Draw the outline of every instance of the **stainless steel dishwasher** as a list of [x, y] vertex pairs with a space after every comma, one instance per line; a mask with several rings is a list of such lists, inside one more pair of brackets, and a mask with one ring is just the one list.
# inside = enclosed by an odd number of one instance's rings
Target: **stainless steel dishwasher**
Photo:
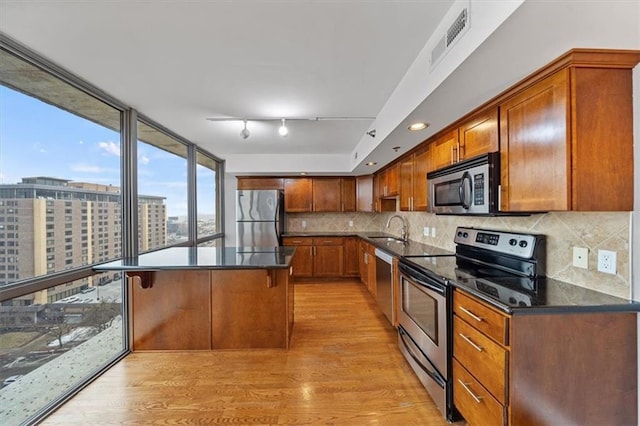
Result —
[[393, 326], [394, 304], [392, 270], [393, 257], [385, 252], [376, 248], [375, 250], [376, 262], [376, 296], [378, 305], [392, 326]]

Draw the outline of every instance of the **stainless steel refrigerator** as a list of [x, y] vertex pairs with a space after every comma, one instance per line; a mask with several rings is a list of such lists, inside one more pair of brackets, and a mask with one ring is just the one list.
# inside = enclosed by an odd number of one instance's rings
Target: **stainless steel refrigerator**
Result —
[[273, 248], [281, 245], [282, 241], [281, 235], [284, 229], [284, 193], [280, 190], [236, 190], [236, 222], [237, 246], [247, 248]]

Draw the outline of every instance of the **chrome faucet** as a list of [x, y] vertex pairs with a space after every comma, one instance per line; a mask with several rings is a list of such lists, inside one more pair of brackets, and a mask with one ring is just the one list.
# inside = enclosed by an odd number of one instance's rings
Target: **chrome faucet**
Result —
[[408, 228], [407, 223], [404, 217], [396, 214], [396, 215], [391, 216], [388, 220], [385, 228], [389, 228], [391, 223], [392, 219], [397, 218], [399, 218], [402, 222], [401, 240], [405, 243], [408, 241]]

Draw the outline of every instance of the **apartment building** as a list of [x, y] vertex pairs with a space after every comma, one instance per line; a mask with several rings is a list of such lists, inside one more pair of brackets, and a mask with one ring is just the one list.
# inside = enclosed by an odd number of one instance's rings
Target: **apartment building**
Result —
[[[122, 246], [121, 225], [121, 201], [120, 188], [116, 186], [74, 181], [49, 177], [24, 177], [20, 183], [0, 185], [0, 286], [24, 279], [45, 275], [116, 258], [121, 255]], [[139, 245], [141, 250], [145, 251], [164, 246], [167, 240], [166, 207], [164, 197], [141, 195], [139, 199]], [[23, 305], [51, 303], [74, 294], [88, 287], [105, 284], [120, 277], [117, 272], [90, 277], [55, 287], [12, 301]]]

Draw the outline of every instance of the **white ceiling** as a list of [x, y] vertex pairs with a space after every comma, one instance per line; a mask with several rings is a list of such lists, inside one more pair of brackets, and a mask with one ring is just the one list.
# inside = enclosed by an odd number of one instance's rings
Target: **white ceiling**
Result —
[[[84, 79], [176, 133], [226, 160], [228, 170], [239, 173], [299, 172], [364, 174], [371, 171], [363, 163], [370, 160], [384, 164], [526, 75], [572, 47], [639, 48], [640, 1], [564, 1], [522, 0], [510, 1], [464, 0], [471, 5], [471, 29], [440, 65], [440, 70], [429, 70], [426, 45], [455, 1], [451, 0], [395, 1], [141, 1], [0, 1], [0, 31]], [[241, 122], [207, 122], [206, 117], [345, 117], [373, 117], [377, 120], [301, 121], [287, 123], [291, 133], [285, 139], [277, 135], [278, 122], [249, 122], [250, 138], [240, 138]], [[415, 118], [426, 119], [433, 125], [421, 134], [408, 134], [406, 124]], [[378, 131], [375, 139], [364, 134], [374, 127]], [[397, 154], [390, 147], [402, 146]]]

